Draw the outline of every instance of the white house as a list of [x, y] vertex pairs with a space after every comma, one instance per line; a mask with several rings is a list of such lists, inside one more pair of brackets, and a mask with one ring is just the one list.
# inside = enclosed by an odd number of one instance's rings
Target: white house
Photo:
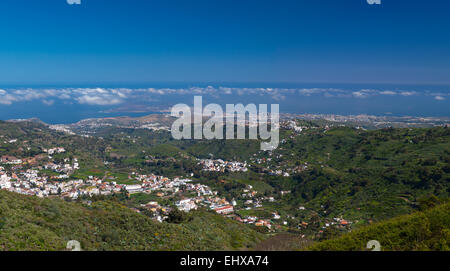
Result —
[[138, 185], [126, 185], [125, 188], [130, 194], [142, 192], [143, 190], [141, 185], [137, 184]]

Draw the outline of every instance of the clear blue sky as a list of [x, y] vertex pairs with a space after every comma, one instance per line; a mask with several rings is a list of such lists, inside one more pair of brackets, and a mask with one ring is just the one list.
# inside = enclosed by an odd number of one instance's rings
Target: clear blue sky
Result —
[[367, 4], [365, 0], [138, 0], [82, 0], [82, 5], [68, 5], [65, 0], [1, 0], [0, 5], [0, 84], [17, 83], [161, 82], [273, 82], [412, 83], [438, 84], [450, 82], [450, 1], [426, 0], [382, 0], [381, 6]]

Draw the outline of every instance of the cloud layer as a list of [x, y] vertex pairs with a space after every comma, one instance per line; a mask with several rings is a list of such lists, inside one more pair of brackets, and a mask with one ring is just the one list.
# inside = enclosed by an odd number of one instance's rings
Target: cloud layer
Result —
[[43, 105], [50, 106], [54, 105], [56, 101], [62, 101], [68, 103], [75, 103], [87, 105], [93, 105], [108, 106], [121, 104], [130, 101], [150, 101], [154, 98], [166, 95], [210, 95], [214, 97], [220, 97], [220, 95], [236, 95], [241, 96], [248, 95], [267, 96], [271, 98], [275, 101], [281, 101], [286, 100], [287, 96], [297, 96], [301, 97], [320, 96], [327, 98], [348, 98], [365, 99], [377, 96], [384, 96], [388, 97], [399, 96], [407, 97], [420, 96], [429, 97], [437, 101], [445, 101], [450, 95], [450, 93], [440, 93], [428, 91], [421, 92], [406, 90], [386, 90], [370, 89], [348, 90], [336, 88], [244, 88], [214, 87], [210, 86], [208, 87], [174, 88], [138, 88], [134, 89], [124, 88], [71, 88], [49, 89], [0, 89], [0, 105], [9, 105], [19, 102], [40, 101]]

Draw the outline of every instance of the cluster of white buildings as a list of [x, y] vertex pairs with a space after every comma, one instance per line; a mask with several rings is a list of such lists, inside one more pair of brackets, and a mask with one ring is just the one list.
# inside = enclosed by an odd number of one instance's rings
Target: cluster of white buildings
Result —
[[162, 176], [150, 175], [139, 175], [135, 178], [142, 183], [135, 185], [129, 185], [125, 188], [131, 193], [136, 193], [140, 192], [149, 193], [156, 191], [160, 191], [166, 193], [176, 193], [183, 189], [187, 191], [195, 192], [198, 196], [205, 195], [212, 195], [218, 192], [213, 192], [208, 186], [199, 184], [193, 184], [191, 179], [183, 178], [178, 178], [170, 179], [166, 177]]
[[196, 194], [196, 197], [185, 198], [176, 202], [175, 204], [178, 209], [185, 212], [189, 212], [197, 209], [201, 206], [210, 208], [221, 214], [229, 214], [234, 212], [233, 206], [225, 199], [218, 197], [218, 192], [212, 190], [209, 186], [197, 183], [193, 183], [192, 179], [182, 178], [176, 178], [170, 179], [164, 176], [148, 175], [139, 175], [135, 177], [142, 184], [126, 185], [125, 188], [129, 193], [151, 193], [156, 192], [160, 197], [169, 194], [173, 194], [181, 192], [185, 193]]
[[261, 219], [255, 216], [247, 216], [244, 218], [236, 217], [236, 220], [242, 223], [256, 225], [254, 226], [261, 227], [267, 227], [268, 229], [272, 229], [273, 225], [273, 223], [268, 219]]
[[64, 160], [64, 164], [58, 164], [51, 162], [48, 163], [44, 165], [44, 168], [48, 170], [50, 170], [61, 173], [67, 173], [71, 171], [80, 169], [80, 166], [77, 158], [74, 158], [71, 162], [69, 158], [65, 158]]
[[248, 171], [247, 164], [246, 162], [242, 163], [243, 162], [231, 161], [225, 161], [220, 159], [216, 160], [206, 159], [201, 159], [198, 164], [202, 166], [204, 171], [221, 172], [229, 171], [230, 172], [246, 172]]
[[197, 206], [198, 201], [197, 200], [192, 198], [187, 198], [189, 199], [184, 199], [176, 202], [176, 205], [177, 207], [180, 211], [189, 212], [192, 210], [196, 210], [198, 208], [198, 204]]
[[200, 184], [195, 184], [189, 185], [186, 188], [187, 191], [192, 191], [197, 192], [197, 197], [189, 198], [181, 200], [176, 202], [177, 209], [187, 212], [192, 210], [196, 210], [200, 206], [206, 207], [215, 211], [220, 214], [228, 215], [234, 213], [234, 209], [233, 205], [236, 205], [236, 203], [231, 204], [224, 198], [219, 197], [217, 191], [213, 191], [207, 186]]
[[[136, 180], [137, 184], [123, 185], [111, 180], [105, 181], [96, 177], [90, 176], [85, 180], [80, 179], [70, 180], [70, 172], [75, 169], [79, 169], [78, 159], [69, 160], [67, 157], [61, 165], [51, 162], [39, 168], [44, 168], [61, 174], [54, 176], [47, 176], [36, 169], [22, 170], [18, 169], [8, 173], [0, 166], [0, 188], [16, 193], [41, 197], [47, 197], [51, 196], [75, 199], [85, 196], [108, 195], [125, 191], [131, 194], [136, 193], [155, 193], [160, 197], [176, 195], [181, 195], [182, 199], [174, 203], [180, 211], [188, 212], [203, 207], [209, 208], [219, 214], [226, 215], [234, 215], [236, 200], [230, 202], [219, 196], [217, 191], [213, 191], [209, 186], [203, 184], [195, 183], [189, 178], [176, 178], [170, 179], [165, 176], [130, 174], [130, 178]], [[213, 167], [238, 171], [246, 170], [246, 163], [228, 162], [221, 160], [200, 160], [209, 168]], [[167, 217], [169, 207], [160, 206], [156, 201], [140, 206], [152, 211], [155, 215], [154, 219], [161, 222]], [[247, 186], [243, 195], [253, 207], [262, 207], [261, 200], [255, 198], [257, 192], [253, 190], [251, 186]], [[237, 220], [247, 223], [252, 223], [271, 228], [271, 223], [260, 219], [251, 217], [243, 219], [237, 216]], [[54, 148], [45, 151], [49, 154], [64, 153], [64, 148]], [[189, 198], [182, 198], [188, 195]]]
[[46, 149], [44, 149], [42, 150], [50, 155], [62, 153], [66, 152], [65, 148], [60, 147], [55, 147], [57, 148]]
[[[157, 195], [162, 196], [166, 194], [174, 194], [179, 192], [196, 194], [196, 197], [181, 200], [176, 203], [177, 208], [183, 211], [188, 212], [196, 209], [200, 206], [208, 207], [222, 214], [229, 214], [234, 212], [233, 206], [226, 200], [217, 196], [217, 191], [212, 191], [211, 188], [205, 185], [192, 183], [192, 179], [180, 178], [170, 179], [162, 176], [150, 175], [138, 175], [132, 174], [140, 184], [121, 185], [113, 181], [104, 181], [90, 175], [86, 180], [63, 180], [70, 177], [66, 174], [50, 177], [40, 174], [38, 170], [31, 169], [14, 173], [8, 175], [4, 168], [0, 166], [0, 188], [17, 193], [41, 197], [56, 196], [65, 197], [76, 199], [84, 195], [88, 196], [99, 195], [109, 195], [113, 193], [118, 193], [122, 191], [126, 191], [130, 194], [137, 193], [148, 193], [157, 192]], [[80, 167], [76, 161], [73, 166], [69, 164], [61, 165], [49, 163], [43, 168], [57, 172], [65, 172]]]
[[71, 131], [67, 125], [50, 125], [49, 128], [56, 131], [66, 133], [70, 135], [75, 135], [75, 133]]
[[88, 196], [99, 195], [107, 195], [112, 193], [119, 192], [123, 189], [123, 186], [115, 183], [103, 182], [100, 180], [92, 177], [87, 180], [78, 180], [62, 181], [60, 179], [69, 178], [64, 176], [48, 177], [39, 176], [39, 171], [30, 169], [17, 174], [13, 173], [11, 178], [1, 167], [0, 176], [0, 188], [16, 193], [41, 197], [56, 196], [66, 197], [74, 199], [84, 195]]
[[307, 129], [307, 127], [299, 126], [298, 127], [296, 121], [292, 120], [290, 120], [286, 122], [282, 125], [283, 128], [292, 130], [298, 133], [301, 133], [302, 131]]
[[4, 173], [4, 168], [0, 166], [0, 189], [8, 189], [11, 187], [10, 176], [9, 178], [5, 171]]
[[278, 176], [288, 177], [291, 175], [287, 172], [283, 172], [285, 171], [279, 169], [277, 170], [271, 170], [269, 171], [269, 175]]
[[234, 205], [237, 203], [230, 204], [226, 199], [215, 196], [198, 196], [200, 197], [184, 199], [177, 202], [176, 203], [177, 208], [182, 211], [188, 212], [192, 210], [196, 210], [200, 206], [208, 207], [218, 213], [218, 214], [229, 215], [234, 213]]
[[141, 129], [146, 129], [154, 131], [170, 131], [170, 128], [166, 126], [164, 126], [159, 123], [146, 123], [148, 124], [144, 124], [139, 127]]
[[261, 158], [255, 157], [259, 154], [255, 154], [250, 158], [250, 162], [263, 166], [263, 172], [269, 175], [274, 176], [290, 177], [292, 174], [299, 173], [308, 169], [309, 167], [308, 161], [302, 164], [297, 166], [284, 167], [280, 164], [276, 162], [283, 157], [283, 154], [274, 155], [271, 151], [266, 154], [270, 157], [263, 157]]
[[[210, 187], [202, 184], [194, 183], [191, 179], [183, 178], [176, 178], [170, 179], [164, 176], [148, 175], [139, 175], [135, 177], [142, 184], [128, 185], [124, 187], [129, 193], [156, 193], [157, 196], [162, 197], [173, 195], [179, 193], [183, 196], [186, 194], [197, 195], [189, 198], [183, 198], [175, 202], [176, 208], [181, 211], [188, 212], [196, 210], [200, 207], [210, 208], [220, 214], [227, 215], [234, 213], [234, 208], [226, 199], [218, 197], [218, 191], [212, 191]], [[142, 204], [140, 208], [144, 208], [152, 212], [155, 220], [161, 222], [165, 220], [171, 207], [161, 206], [156, 202], [153, 201], [146, 204]]]

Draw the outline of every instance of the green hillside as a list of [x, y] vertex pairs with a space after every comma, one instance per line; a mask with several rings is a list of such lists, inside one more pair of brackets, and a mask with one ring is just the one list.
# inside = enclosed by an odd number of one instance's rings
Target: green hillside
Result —
[[57, 199], [42, 199], [20, 195], [0, 190], [0, 250], [10, 251], [23, 250], [64, 250], [69, 240], [78, 240], [81, 244], [83, 250], [233, 250], [250, 248], [262, 239], [262, 235], [239, 223], [207, 211], [201, 211], [190, 213], [191, 221], [181, 224], [158, 223], [141, 214], [136, 213], [128, 208], [115, 202], [98, 201], [89, 206], [78, 203], [70, 203]]
[[448, 128], [418, 129], [387, 129], [371, 131], [364, 131], [347, 128], [335, 128], [325, 132], [312, 131], [289, 140], [273, 153], [272, 157], [283, 155], [280, 159], [274, 158], [270, 164], [263, 167], [286, 169], [307, 165], [307, 169], [286, 178], [278, 177], [268, 178], [267, 182], [278, 190], [288, 190], [293, 192], [283, 198], [285, 204], [295, 207], [301, 205], [316, 211], [320, 210], [319, 215], [331, 218], [343, 216], [347, 219], [364, 224], [370, 221], [379, 221], [412, 212], [417, 206], [418, 200], [429, 195], [434, 195], [440, 198], [448, 198], [450, 179], [450, 134]]
[[444, 204], [425, 211], [402, 216], [361, 228], [352, 232], [335, 239], [322, 242], [310, 247], [311, 250], [328, 251], [355, 251], [364, 250], [368, 241], [373, 240], [377, 240], [381, 245], [381, 250], [386, 251], [404, 251], [443, 250], [447, 251], [450, 250], [450, 204]]
[[[417, 211], [423, 198], [434, 196], [444, 201], [448, 200], [450, 191], [450, 131], [447, 127], [367, 130], [339, 126], [325, 127], [317, 123], [299, 123], [309, 128], [298, 134], [285, 128], [280, 131], [280, 147], [271, 152], [260, 151], [258, 142], [247, 140], [173, 140], [167, 131], [154, 132], [141, 129], [109, 129], [100, 136], [69, 135], [54, 131], [42, 124], [28, 122], [12, 123], [0, 121], [0, 155], [10, 155], [30, 161], [18, 167], [4, 165], [7, 172], [20, 174], [29, 169], [34, 169], [49, 177], [56, 173], [39, 168], [51, 161], [62, 164], [65, 158], [77, 157], [81, 167], [70, 174], [70, 179], [87, 179], [91, 176], [121, 184], [140, 183], [134, 176], [138, 174], [154, 174], [172, 178], [179, 176], [190, 176], [194, 182], [206, 185], [229, 201], [236, 199], [235, 214], [243, 217], [252, 216], [271, 221], [274, 235], [287, 232], [312, 242], [330, 239], [365, 226], [384, 221]], [[53, 200], [27, 198], [2, 192], [2, 198], [11, 197], [13, 201], [3, 199], [0, 211], [0, 249], [10, 250], [33, 249], [63, 249], [67, 240], [81, 240], [83, 248], [92, 250], [153, 249], [197, 250], [244, 249], [255, 245], [261, 236], [246, 226], [205, 211], [189, 214], [194, 220], [180, 225], [155, 223], [144, 215], [133, 212], [128, 208], [138, 208], [140, 203], [161, 199], [163, 205], [170, 206], [185, 196], [192, 197], [190, 193], [179, 193], [160, 198], [154, 194], [140, 202], [132, 198], [113, 203], [114, 197], [106, 197], [90, 206]], [[205, 172], [196, 158], [210, 158], [248, 163], [248, 172]], [[262, 204], [248, 206], [245, 202], [250, 199], [244, 192], [250, 184], [257, 193], [252, 199]], [[67, 152], [49, 158], [43, 149], [63, 146]], [[440, 249], [437, 240], [435, 248], [425, 244], [423, 248]], [[19, 202], [26, 202], [30, 208], [24, 208]], [[280, 219], [272, 219], [274, 213], [280, 214]], [[360, 249], [362, 244], [358, 243], [353, 248]], [[345, 224], [335, 223], [345, 219]], [[401, 249], [396, 245], [391, 249]], [[415, 249], [405, 246], [406, 250]]]

